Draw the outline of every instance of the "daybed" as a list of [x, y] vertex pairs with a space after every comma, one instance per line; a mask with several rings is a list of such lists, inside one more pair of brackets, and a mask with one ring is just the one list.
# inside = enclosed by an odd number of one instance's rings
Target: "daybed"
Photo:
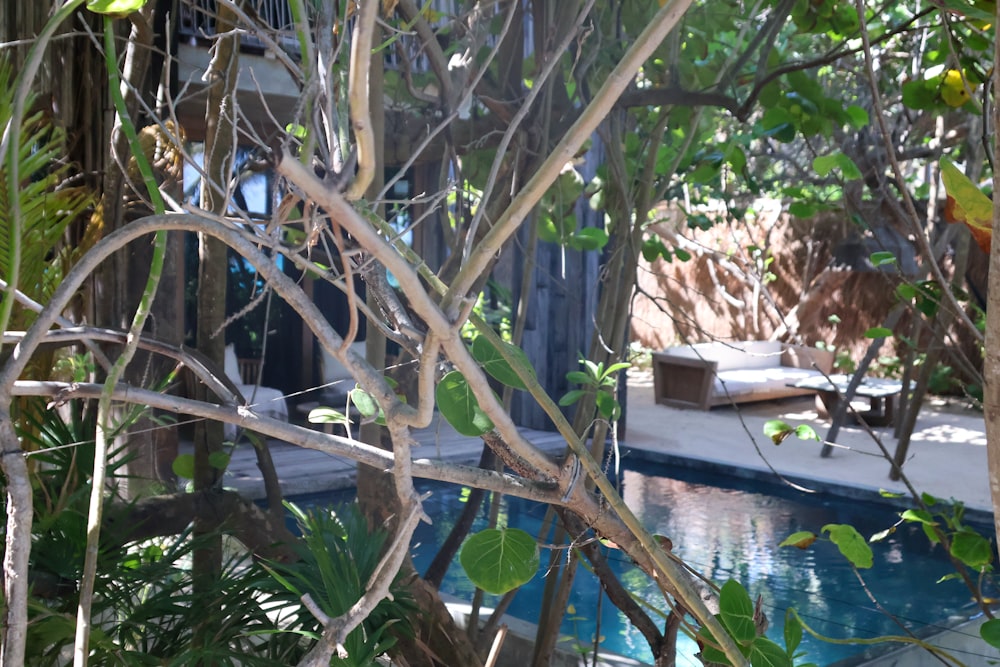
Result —
[[830, 351], [772, 341], [752, 341], [729, 343], [717, 342], [678, 346], [653, 354], [653, 367], [655, 399], [657, 403], [678, 407], [687, 407], [707, 410], [714, 406], [814, 394], [813, 390], [788, 386], [804, 378], [831, 372], [834, 359]]

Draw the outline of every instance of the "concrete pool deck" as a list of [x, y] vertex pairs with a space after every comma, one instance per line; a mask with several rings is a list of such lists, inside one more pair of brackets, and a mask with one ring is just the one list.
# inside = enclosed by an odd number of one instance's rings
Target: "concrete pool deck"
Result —
[[[826, 491], [841, 495], [868, 495], [882, 489], [905, 492], [904, 482], [889, 480], [890, 464], [882, 456], [872, 434], [876, 435], [891, 454], [897, 446], [890, 427], [873, 428], [871, 434], [855, 424], [842, 427], [831, 457], [820, 458], [822, 443], [789, 437], [778, 447], [762, 432], [765, 421], [778, 418], [793, 426], [810, 425], [822, 439], [831, 425], [818, 417], [812, 398], [796, 398], [702, 411], [672, 408], [654, 403], [650, 376], [638, 373], [629, 378], [626, 431], [620, 445], [623, 456], [655, 460], [672, 465], [706, 467], [741, 476], [780, 482], [783, 477], [809, 489]], [[969, 509], [992, 515], [987, 467], [985, 425], [982, 414], [958, 404], [931, 400], [921, 409], [902, 471], [917, 490], [946, 500], [954, 498], [963, 501]], [[349, 460], [271, 440], [270, 448], [285, 494], [292, 495], [349, 487], [354, 484], [355, 464]], [[474, 463], [478, 460], [482, 441], [459, 435], [441, 421], [415, 435], [421, 443], [416, 456]], [[224, 483], [251, 498], [263, 497], [263, 483], [251, 446], [237, 447]], [[557, 433], [525, 430], [526, 437], [545, 451], [562, 453], [565, 445]]]

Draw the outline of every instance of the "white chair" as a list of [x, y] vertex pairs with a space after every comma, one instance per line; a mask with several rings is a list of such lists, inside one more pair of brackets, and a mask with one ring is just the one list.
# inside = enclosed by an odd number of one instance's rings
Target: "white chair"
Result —
[[[287, 422], [289, 417], [287, 405], [283, 392], [279, 389], [255, 385], [262, 367], [258, 360], [241, 360], [237, 358], [234, 345], [230, 344], [225, 347], [225, 359], [224, 370], [227, 376], [237, 387], [249, 405], [252, 411], [260, 415]], [[236, 426], [231, 424], [225, 424], [225, 437], [231, 440], [236, 437]]]

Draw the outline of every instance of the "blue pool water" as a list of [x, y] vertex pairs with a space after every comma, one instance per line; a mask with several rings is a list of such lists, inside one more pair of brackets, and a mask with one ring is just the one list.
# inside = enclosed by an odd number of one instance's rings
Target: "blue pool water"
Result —
[[[807, 551], [776, 547], [786, 536], [803, 529], [818, 533], [826, 523], [848, 523], [867, 537], [896, 523], [898, 509], [878, 502], [848, 501], [821, 494], [805, 494], [786, 487], [693, 470], [636, 462], [622, 471], [621, 492], [629, 506], [652, 532], [671, 537], [676, 552], [701, 573], [720, 584], [733, 577], [747, 587], [753, 599], [762, 594], [770, 625], [767, 635], [781, 643], [785, 609], [792, 606], [818, 633], [837, 638], [903, 634], [898, 625], [878, 610], [847, 563], [831, 542], [818, 542]], [[937, 581], [953, 571], [941, 547], [932, 547], [919, 527], [902, 525], [889, 539], [874, 545], [875, 567], [860, 571], [872, 597], [915, 632], [924, 633], [949, 621], [969, 618], [978, 613], [967, 590], [959, 581]], [[650, 662], [652, 657], [642, 637], [605, 598], [593, 577], [580, 567], [574, 586], [571, 610], [561, 632], [590, 646], [597, 631], [602, 636], [601, 649]], [[427, 567], [462, 508], [462, 489], [440, 483], [425, 483], [422, 488], [433, 493], [424, 505], [434, 525], [421, 524], [414, 538], [414, 559], [418, 570]], [[546, 509], [538, 504], [515, 498], [504, 498], [500, 520], [537, 536]], [[629, 590], [666, 612], [664, 602], [656, 587], [616, 551], [608, 554]], [[864, 647], [828, 644], [805, 635], [800, 650], [807, 652], [803, 659], [825, 666], [860, 654]], [[519, 592], [509, 614], [535, 623], [549, 554], [542, 550], [542, 571]], [[468, 600], [474, 591], [456, 561], [442, 587], [443, 592]], [[341, 493], [291, 499], [301, 507], [341, 503], [352, 496]], [[682, 637], [678, 665], [698, 665], [695, 642]], [[485, 505], [479, 517], [482, 526], [487, 512]]]

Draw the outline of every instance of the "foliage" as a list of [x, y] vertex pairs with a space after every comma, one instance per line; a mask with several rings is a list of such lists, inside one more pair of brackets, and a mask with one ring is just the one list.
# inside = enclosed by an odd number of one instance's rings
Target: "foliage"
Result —
[[[293, 295], [284, 267], [352, 292], [351, 318], [370, 317], [369, 332], [386, 333], [433, 378], [424, 377], [415, 409], [379, 371], [360, 379], [350, 400], [366, 420], [390, 427], [399, 502], [413, 500], [407, 429], [418, 425], [432, 403], [459, 433], [487, 438], [523, 478], [491, 476], [549, 497], [551, 503], [602, 525], [652, 577], [679, 576], [617, 496], [584, 446], [586, 429], [568, 424], [557, 407], [578, 406], [578, 422], [613, 421], [622, 416], [615, 390], [619, 377], [636, 258], [687, 261], [692, 254], [650, 233], [658, 201], [682, 201], [691, 229], [743, 220], [757, 195], [781, 197], [792, 216], [834, 215], [858, 234], [871, 234], [884, 222], [861, 205], [919, 191], [925, 162], [946, 153], [958, 161], [977, 160], [973, 142], [961, 144], [961, 123], [980, 112], [979, 85], [988, 78], [991, 39], [974, 4], [953, 0], [924, 8], [896, 3], [859, 17], [852, 5], [831, 0], [694, 3], [673, 36], [651, 43], [635, 67], [617, 69], [667, 15], [663, 1], [597, 4], [578, 32], [552, 2], [533, 5], [532, 41], [517, 24], [501, 35], [502, 6], [462, 16], [394, 3], [361, 3], [337, 16], [320, 3], [289, 3], [299, 41], [296, 62], [261, 24], [239, 27], [262, 41], [302, 87], [296, 118], [276, 122], [288, 132], [266, 147], [301, 218], [292, 223], [277, 212], [265, 225], [214, 220], [206, 228], [248, 256], [264, 247], [259, 275], [238, 259], [240, 312], [249, 312], [262, 285]], [[229, 561], [214, 586], [186, 597], [191, 580], [181, 563], [202, 545], [184, 536], [167, 544], [138, 545], [101, 580], [112, 615], [135, 620], [94, 632], [94, 651], [171, 654], [205, 662], [252, 662], [250, 633], [275, 633], [259, 599], [240, 600], [238, 591], [260, 590], [245, 564]], [[572, 388], [554, 405], [544, 384], [517, 340], [526, 308], [512, 286], [532, 283], [532, 272], [513, 279], [509, 267], [534, 265], [534, 247], [567, 256], [586, 254], [603, 264], [600, 305], [590, 351], [570, 350], [566, 366], [579, 353], [581, 369], [564, 374]], [[376, 212], [386, 201], [356, 201], [379, 188], [361, 178], [386, 168], [366, 149], [367, 130], [383, 121], [367, 111], [369, 47], [349, 61], [366, 26], [389, 28], [377, 52], [406, 61], [386, 75], [388, 127], [427, 129], [386, 143], [386, 151], [419, 145], [421, 151], [395, 156], [404, 169], [433, 159], [442, 188], [420, 204], [440, 214], [443, 266], [431, 269]], [[304, 533], [299, 563], [272, 563], [269, 601], [291, 602], [306, 594], [330, 617], [344, 613], [366, 594], [377, 596], [384, 536], [369, 534], [355, 513], [317, 514], [295, 511]], [[4, 191], [24, 191], [23, 290], [48, 295], [62, 275], [45, 261], [64, 223], [81, 212], [86, 198], [65, 199], [51, 212], [43, 206], [67, 175], [33, 115], [18, 153], [26, 180]], [[757, 612], [743, 587], [730, 581], [719, 590], [720, 614], [713, 618], [671, 580], [679, 605], [698, 617], [705, 658], [725, 664], [742, 654], [755, 666], [793, 664], [803, 626], [787, 623], [784, 649], [762, 636]], [[462, 550], [474, 580], [486, 590], [507, 591], [529, 576], [538, 545], [513, 531], [473, 535]], [[578, 467], [561, 467], [520, 443], [496, 392], [496, 385], [530, 393], [568, 442]], [[50, 567], [62, 576], [78, 553], [81, 514], [53, 511], [88, 485], [83, 461], [53, 458], [64, 479], [45, 481], [41, 527], [58, 529], [74, 552]], [[413, 612], [398, 587], [349, 641], [351, 661], [367, 665], [393, 644], [387, 633]], [[951, 218], [969, 225], [982, 245], [992, 209], [987, 197], [946, 162], [942, 165]], [[915, 511], [900, 518], [936, 529], [946, 525], [952, 555], [972, 568], [987, 570], [992, 553], [955, 513], [936, 519]], [[932, 324], [959, 295], [938, 277], [898, 282], [897, 295]], [[744, 245], [746, 278], [762, 301], [781, 279], [768, 245]], [[871, 549], [850, 525], [830, 524], [820, 530], [857, 569], [871, 564]], [[197, 646], [192, 634], [209, 607], [220, 635], [213, 647]], [[818, 438], [812, 429], [771, 421], [764, 430], [776, 445], [790, 436]], [[119, 16], [142, 8], [141, 0], [92, 0], [91, 10]], [[309, 638], [319, 635], [320, 622], [296, 605], [289, 627]], [[36, 627], [54, 635], [67, 632], [67, 613], [61, 610]], [[322, 314], [311, 310], [296, 301], [313, 332], [330, 332]], [[310, 422], [345, 422], [346, 415], [323, 407], [309, 415]], [[231, 183], [215, 183], [220, 193], [234, 196], [233, 216], [249, 213]], [[12, 239], [0, 236], [0, 271], [11, 272]], [[194, 457], [181, 456], [173, 463], [177, 475], [195, 477]], [[887, 252], [872, 254], [871, 265], [888, 270], [901, 262]], [[301, 646], [296, 640], [265, 659], [291, 660]], [[584, 176], [588, 150], [599, 143], [596, 174]], [[794, 535], [785, 543], [801, 547], [824, 538], [811, 533]], [[321, 244], [340, 251], [318, 263], [311, 251]], [[625, 79], [634, 84], [611, 97], [598, 91]], [[872, 339], [903, 337], [887, 327], [869, 330]], [[257, 349], [265, 328], [255, 326], [245, 345]], [[573, 134], [597, 107], [605, 118]], [[880, 142], [871, 140], [887, 120], [897, 123]], [[216, 451], [207, 463], [222, 470], [228, 455]], [[516, 258], [494, 273], [497, 257], [513, 251]], [[349, 445], [328, 437], [331, 450], [351, 454]], [[908, 161], [900, 170], [886, 168], [887, 156]], [[941, 131], [930, 141], [926, 130], [940, 119]], [[10, 217], [14, 202], [3, 201], [0, 217]], [[7, 121], [11, 100], [4, 98], [0, 119]], [[467, 481], [459, 467], [440, 472]], [[369, 293], [353, 293], [359, 275]], [[380, 280], [391, 274], [397, 283], [387, 290]], [[258, 136], [242, 126], [232, 136]]]
[[[384, 531], [370, 531], [363, 516], [354, 504], [337, 510], [327, 509], [303, 510], [289, 503], [288, 508], [296, 520], [304, 538], [295, 548], [300, 560], [292, 563], [269, 562], [265, 567], [274, 579], [270, 589], [272, 610], [281, 610], [279, 625], [286, 631], [317, 639], [322, 629], [321, 623], [299, 602], [306, 595], [329, 617], [335, 618], [349, 611], [367, 591], [369, 582], [378, 567], [386, 536]], [[395, 641], [388, 631], [393, 625], [395, 632], [409, 633], [407, 619], [418, 612], [403, 586], [395, 585], [390, 598], [382, 600], [360, 626], [349, 634], [345, 643], [348, 658], [335, 658], [331, 664], [337, 667], [375, 667], [377, 658], [392, 648]]]
[[594, 397], [598, 411], [602, 418], [613, 421], [618, 419], [621, 414], [621, 406], [614, 394], [617, 381], [617, 373], [630, 367], [631, 363], [625, 362], [614, 363], [605, 368], [603, 361], [595, 363], [586, 359], [581, 359], [580, 363], [584, 370], [580, 371], [572, 371], [567, 374], [567, 378], [571, 383], [581, 385], [582, 389], [571, 390], [560, 399], [559, 404], [563, 406], [573, 405], [585, 396], [590, 395]]
[[[58, 286], [73, 257], [87, 248], [58, 250], [59, 242], [66, 230], [94, 202], [91, 193], [83, 187], [73, 184], [73, 166], [65, 161], [66, 147], [65, 131], [55, 128], [43, 112], [38, 111], [23, 120], [17, 156], [20, 181], [16, 188], [0, 188], [0, 272], [6, 280], [12, 269], [10, 262], [15, 207], [23, 224], [21, 232], [18, 288], [37, 301], [44, 302]], [[0, 125], [6, 126], [12, 119], [14, 100], [14, 75], [8, 58], [0, 58]], [[26, 328], [33, 318], [31, 311], [22, 311], [12, 324], [13, 328]], [[10, 181], [9, 166], [0, 169], [5, 184]], [[36, 100], [32, 96], [24, 103], [30, 107]], [[12, 191], [18, 197], [16, 202], [11, 199]]]
[[500, 595], [508, 592], [530, 581], [537, 573], [539, 565], [539, 550], [534, 538], [523, 530], [512, 528], [493, 528], [480, 531], [468, 538], [463, 545], [460, 556], [460, 562], [469, 579], [479, 588], [489, 593]]
[[[792, 667], [798, 642], [802, 638], [786, 634], [786, 647], [784, 648], [761, 634], [760, 629], [762, 618], [742, 584], [734, 580], [728, 580], [721, 588], [719, 596], [720, 612], [718, 616], [723, 625], [736, 641], [752, 667]], [[702, 650], [701, 657], [707, 662], [727, 665], [731, 664], [726, 655], [715, 648], [713, 638], [703, 628], [698, 637]]]

